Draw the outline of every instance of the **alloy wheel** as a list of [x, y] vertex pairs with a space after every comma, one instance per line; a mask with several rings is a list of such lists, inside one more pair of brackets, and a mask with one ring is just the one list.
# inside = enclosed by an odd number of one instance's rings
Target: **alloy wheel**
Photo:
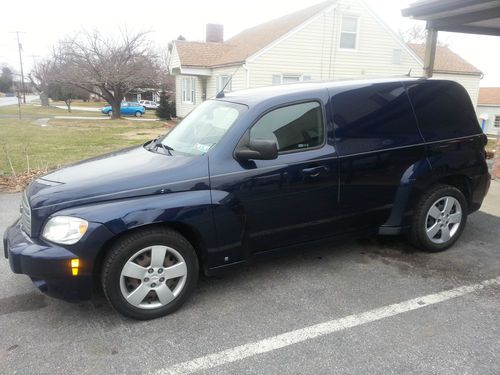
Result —
[[425, 222], [426, 228], [425, 227], [426, 234], [430, 241], [436, 244], [442, 244], [451, 240], [457, 233], [462, 221], [462, 209], [458, 200], [451, 196], [445, 196], [440, 198], [432, 204], [427, 213]]
[[185, 286], [187, 277], [187, 268], [185, 260], [180, 253], [173, 248], [161, 245], [155, 245], [140, 250], [130, 257], [123, 267], [120, 276], [120, 288], [122, 295], [128, 303], [138, 308], [145, 309], [154, 309], [167, 305], [179, 295]]

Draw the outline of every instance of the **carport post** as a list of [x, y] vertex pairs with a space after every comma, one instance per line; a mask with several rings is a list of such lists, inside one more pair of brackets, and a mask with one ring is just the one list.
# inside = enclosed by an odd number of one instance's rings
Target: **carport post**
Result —
[[427, 26], [426, 47], [424, 61], [424, 76], [428, 78], [432, 77], [433, 74], [435, 57], [437, 40], [438, 30], [431, 27], [427, 22]]

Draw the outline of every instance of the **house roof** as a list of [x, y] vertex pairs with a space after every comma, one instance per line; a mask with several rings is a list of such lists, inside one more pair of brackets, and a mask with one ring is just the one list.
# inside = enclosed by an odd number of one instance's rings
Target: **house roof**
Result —
[[484, 88], [480, 88], [479, 92], [478, 105], [496, 105], [500, 106], [500, 87], [482, 87]]
[[[443, 46], [437, 46], [434, 67], [435, 72], [457, 73], [464, 74], [472, 74], [479, 75], [483, 73], [480, 70], [471, 64], [447, 47]], [[408, 44], [411, 49], [423, 60], [425, 55], [425, 44]]]
[[229, 51], [233, 46], [225, 43], [205, 42], [196, 42], [175, 40], [175, 45], [180, 61], [183, 66], [190, 66], [203, 67], [212, 66], [217, 59]]
[[208, 67], [228, 65], [232, 65], [243, 62], [250, 56], [254, 54], [308, 20], [314, 16], [335, 3], [335, 0], [329, 0], [312, 6], [245, 30], [223, 43], [196, 42], [182, 41], [175, 41], [176, 47], [182, 66], [201, 66]]

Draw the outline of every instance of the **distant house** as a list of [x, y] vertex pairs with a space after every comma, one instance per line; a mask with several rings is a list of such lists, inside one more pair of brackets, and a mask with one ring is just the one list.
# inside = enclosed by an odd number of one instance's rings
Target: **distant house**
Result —
[[141, 100], [146, 100], [158, 102], [160, 97], [160, 90], [156, 89], [136, 89], [126, 95], [124, 99], [127, 101], [135, 102], [139, 102]]
[[[421, 76], [423, 65], [420, 47], [407, 45], [361, 0], [340, 0], [324, 2], [243, 31], [225, 42], [223, 38], [223, 29], [221, 25], [207, 25], [206, 42], [174, 41], [168, 69], [176, 78], [176, 96], [177, 114], [182, 118], [202, 101], [215, 95], [225, 87], [225, 91], [310, 80], [334, 80], [365, 76], [384, 76], [405, 75], [411, 70], [413, 76]], [[442, 65], [442, 69], [437, 69], [436, 77], [446, 77], [462, 83], [467, 89], [472, 99], [476, 104], [481, 73], [463, 60], [448, 49], [439, 48], [438, 59], [444, 53], [444, 61], [451, 57], [458, 64]]]
[[481, 124], [483, 125], [483, 118], [484, 120], [484, 132], [493, 135], [500, 135], [500, 87], [487, 87], [483, 88], [480, 88], [477, 110], [477, 114]]
[[[436, 55], [434, 65], [434, 71], [433, 78], [447, 79], [457, 81], [465, 87], [469, 93], [474, 104], [477, 105], [478, 101], [480, 79], [482, 78], [482, 72], [457, 54], [453, 52], [450, 48], [443, 46], [436, 46]], [[409, 47], [423, 60], [425, 52], [425, 44], [409, 44]]]

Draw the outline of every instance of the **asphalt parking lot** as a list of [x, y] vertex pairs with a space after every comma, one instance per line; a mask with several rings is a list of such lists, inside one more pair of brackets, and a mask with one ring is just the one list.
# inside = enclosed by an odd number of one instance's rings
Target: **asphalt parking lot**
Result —
[[[101, 296], [87, 303], [71, 304], [41, 295], [26, 276], [12, 274], [6, 259], [0, 259], [0, 374], [89, 374], [140, 373], [157, 374], [180, 373], [221, 374], [397, 374], [405, 373], [460, 374], [498, 374], [500, 370], [500, 211], [500, 183], [493, 181], [490, 192], [481, 210], [470, 217], [463, 236], [454, 247], [443, 253], [429, 254], [419, 252], [398, 238], [374, 238], [302, 249], [287, 256], [249, 266], [217, 278], [202, 278], [193, 297], [175, 314], [154, 321], [138, 322], [121, 317], [110, 308]], [[1, 194], [0, 199], [0, 233], [18, 216], [19, 194]]]

